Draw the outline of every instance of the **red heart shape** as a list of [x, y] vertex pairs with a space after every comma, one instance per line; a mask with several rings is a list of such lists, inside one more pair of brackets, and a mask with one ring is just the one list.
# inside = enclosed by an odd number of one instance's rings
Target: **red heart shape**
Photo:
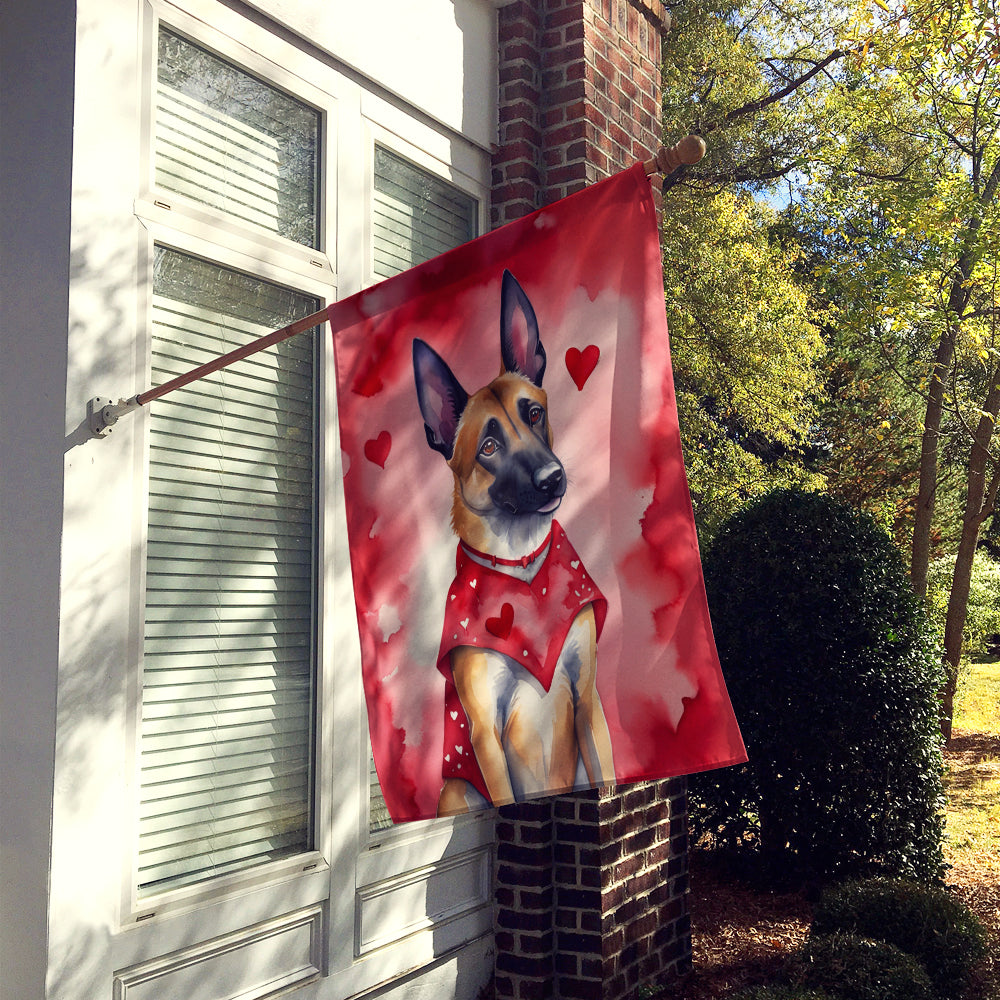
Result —
[[500, 617], [495, 617], [487, 618], [485, 625], [487, 630], [496, 637], [502, 640], [506, 640], [510, 635], [512, 628], [514, 616], [514, 611], [511, 603], [504, 603], [501, 609]]
[[565, 359], [567, 368], [578, 390], [582, 389], [598, 363], [600, 355], [600, 350], [598, 346], [593, 344], [586, 347], [582, 352], [573, 346], [567, 350]]
[[391, 434], [387, 431], [382, 431], [375, 439], [371, 439], [366, 442], [364, 446], [364, 453], [368, 460], [384, 469], [391, 447]]

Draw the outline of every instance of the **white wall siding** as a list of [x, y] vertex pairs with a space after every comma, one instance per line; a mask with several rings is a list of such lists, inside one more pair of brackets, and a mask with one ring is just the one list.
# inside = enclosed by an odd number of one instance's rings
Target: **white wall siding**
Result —
[[63, 495], [64, 404], [66, 376], [67, 288], [69, 276], [70, 172], [72, 146], [74, 7], [59, 0], [41, 0], [0, 5], [0, 117], [4, 127], [0, 148], [0, 186], [4, 205], [0, 218], [0, 600], [0, 914], [0, 987], [6, 997], [41, 998], [45, 978], [49, 831], [51, 822], [55, 737], [56, 664], [58, 660], [59, 556]]
[[432, 0], [418, 3], [411, 0], [369, 0], [361, 5], [355, 0], [248, 0], [254, 6], [405, 101], [487, 150], [496, 139], [497, 78], [486, 70], [495, 62], [496, 36], [494, 5], [488, 0]]

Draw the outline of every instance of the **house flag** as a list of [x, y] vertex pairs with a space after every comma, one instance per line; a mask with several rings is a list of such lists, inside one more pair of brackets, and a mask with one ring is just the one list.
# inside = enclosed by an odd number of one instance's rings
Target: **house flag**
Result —
[[373, 755], [388, 810], [395, 822], [450, 814], [587, 787], [678, 775], [742, 762], [746, 755], [719, 666], [709, 616], [679, 437], [671, 373], [656, 215], [647, 177], [639, 165], [331, 306], [348, 541]]

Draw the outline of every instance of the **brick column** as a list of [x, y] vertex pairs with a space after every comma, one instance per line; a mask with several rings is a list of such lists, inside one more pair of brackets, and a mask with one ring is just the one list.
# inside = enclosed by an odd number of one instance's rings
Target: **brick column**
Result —
[[654, 153], [660, 141], [660, 43], [670, 19], [661, 0], [514, 0], [498, 10], [499, 44], [499, 136], [493, 163], [492, 219], [494, 226], [511, 221]]
[[630, 996], [641, 984], [665, 982], [688, 971], [692, 962], [688, 902], [686, 782], [682, 779], [638, 783], [608, 791], [591, 791], [502, 808], [498, 811], [495, 899], [495, 997], [516, 1000], [617, 1000]]
[[551, 1000], [555, 995], [553, 985], [553, 958], [555, 946], [553, 844], [554, 833], [551, 799], [499, 808], [496, 824], [495, 909], [495, 972], [496, 996], [532, 1000]]
[[[496, 913], [496, 997], [514, 1000], [621, 1000], [641, 985], [680, 975], [690, 967], [691, 949], [688, 909], [686, 781], [674, 779], [564, 796], [500, 809], [497, 822]], [[660, 144], [660, 50], [669, 19], [661, 0], [515, 0], [499, 8], [499, 135], [493, 162], [492, 220], [494, 227], [522, 216], [649, 156]]]

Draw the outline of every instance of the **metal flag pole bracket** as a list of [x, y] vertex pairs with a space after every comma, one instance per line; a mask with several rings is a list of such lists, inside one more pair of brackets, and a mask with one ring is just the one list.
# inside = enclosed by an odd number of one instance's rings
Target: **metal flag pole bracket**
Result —
[[97, 396], [87, 401], [87, 414], [88, 424], [93, 436], [102, 438], [110, 434], [113, 426], [122, 415], [138, 408], [140, 404], [136, 395], [126, 400], [121, 398], [116, 402], [108, 398]]

